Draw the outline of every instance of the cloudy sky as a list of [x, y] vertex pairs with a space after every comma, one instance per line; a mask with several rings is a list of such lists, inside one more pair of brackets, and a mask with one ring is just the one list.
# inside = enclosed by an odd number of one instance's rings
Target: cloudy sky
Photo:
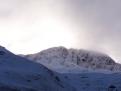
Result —
[[8, 49], [17, 54], [23, 54], [39, 52], [39, 51], [50, 47], [59, 46], [64, 46], [68, 48], [72, 47], [75, 48], [80, 48], [99, 51], [106, 53], [115, 59], [116, 61], [121, 62], [121, 0], [0, 0], [0, 45], [7, 47]]

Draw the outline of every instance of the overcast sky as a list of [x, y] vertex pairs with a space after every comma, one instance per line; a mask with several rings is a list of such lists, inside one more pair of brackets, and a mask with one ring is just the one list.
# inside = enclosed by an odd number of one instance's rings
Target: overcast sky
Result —
[[106, 53], [115, 59], [116, 61], [121, 62], [121, 0], [0, 0], [0, 43], [1, 45], [6, 47], [13, 52], [19, 54], [23, 54], [39, 52], [39, 51], [50, 47], [59, 46], [64, 46], [68, 48], [72, 47], [75, 48], [80, 48], [99, 51]]

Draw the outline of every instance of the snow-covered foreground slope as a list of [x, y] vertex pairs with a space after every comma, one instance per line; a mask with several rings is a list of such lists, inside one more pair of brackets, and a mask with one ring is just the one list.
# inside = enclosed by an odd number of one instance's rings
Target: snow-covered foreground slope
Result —
[[61, 75], [61, 79], [63, 76], [63, 80], [61, 81], [66, 82], [67, 82], [77, 90], [75, 91], [121, 91], [121, 78], [120, 80], [121, 76], [121, 73], [106, 74], [100, 73], [83, 73], [75, 74], [69, 73], [65, 73]]
[[57, 73], [51, 71], [45, 67], [37, 63], [33, 62], [21, 57], [17, 56], [10, 52], [5, 49], [6, 48], [0, 47], [0, 91], [75, 91], [72, 89], [74, 88], [65, 83], [60, 82], [57, 77]]
[[51, 48], [40, 52], [35, 54], [27, 55], [23, 56], [26, 57], [28, 59], [35, 61], [44, 65], [50, 69], [51, 69], [58, 72], [65, 73], [69, 72], [70, 73], [78, 73], [83, 71], [84, 72], [90, 71], [97, 72], [95, 71], [106, 72], [120, 72], [121, 70], [121, 65], [117, 63], [115, 63], [115, 62], [112, 58], [111, 59], [108, 55], [96, 52], [84, 50], [68, 49], [67, 49], [63, 47], [53, 47], [55, 48]]

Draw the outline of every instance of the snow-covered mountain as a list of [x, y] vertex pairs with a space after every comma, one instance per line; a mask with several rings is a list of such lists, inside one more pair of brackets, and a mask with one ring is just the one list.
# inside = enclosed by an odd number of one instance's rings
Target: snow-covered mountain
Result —
[[[5, 49], [4, 47], [0, 47], [0, 91], [120, 91], [121, 89], [121, 83], [120, 76], [121, 78], [121, 73], [112, 73], [108, 74], [97, 72], [90, 72], [86, 71], [85, 73], [76, 73], [73, 71], [70, 73], [61, 73], [62, 70], [60, 70], [60, 73], [59, 73], [52, 71], [46, 67], [45, 68], [42, 64], [32, 61], [31, 61], [23, 57], [18, 56]], [[73, 62], [71, 64], [70, 60], [68, 64], [68, 62], [71, 52], [69, 54], [67, 53], [71, 50], [72, 52], [72, 49], [68, 50], [66, 49], [65, 51], [62, 47], [60, 48], [54, 48], [46, 50], [40, 53], [45, 59], [44, 58], [40, 58], [41, 60], [52, 63], [56, 61], [57, 61], [53, 66], [57, 66], [55, 68], [60, 65], [63, 69], [63, 71], [65, 66], [65, 71], [67, 68], [71, 69], [71, 67], [76, 69], [76, 71], [78, 67], [80, 71], [81, 70], [80, 63], [79, 65], [76, 61], [75, 63], [75, 59], [72, 60], [73, 57], [69, 59]], [[49, 59], [48, 60], [49, 57], [53, 59], [55, 60], [48, 61]], [[117, 63], [113, 62], [111, 62], [112, 65]], [[62, 61], [61, 60], [63, 61], [58, 63], [58, 61]], [[65, 62], [67, 59], [67, 63]], [[108, 58], [111, 60], [113, 59]], [[61, 51], [61, 52], [59, 51], [60, 49]], [[37, 56], [40, 57], [40, 56], [41, 55]], [[105, 64], [105, 63], [106, 62], [102, 63]], [[64, 66], [61, 66], [63, 65], [64, 63]], [[48, 51], [47, 53], [45, 52]], [[65, 59], [64, 61], [62, 60]], [[47, 54], [48, 52], [48, 56]]]
[[53, 47], [55, 48], [50, 48], [48, 49], [35, 54], [26, 55], [22, 55], [28, 59], [38, 62], [55, 71], [60, 72], [72, 72], [72, 73], [74, 72], [79, 73], [77, 72], [94, 71], [101, 71], [99, 72], [103, 71], [104, 73], [104, 71], [108, 72], [107, 71], [111, 72], [112, 71], [114, 72], [121, 71], [121, 65], [115, 62], [112, 58], [105, 54], [92, 51], [90, 51], [79, 49], [81, 50], [73, 49], [67, 49], [63, 47]]
[[28, 60], [19, 56], [15, 55], [9, 51], [5, 49], [6, 48], [0, 46], [0, 91], [75, 91], [69, 84], [63, 83], [60, 80], [57, 75], [59, 74], [55, 72], [53, 72], [47, 68], [42, 65]]

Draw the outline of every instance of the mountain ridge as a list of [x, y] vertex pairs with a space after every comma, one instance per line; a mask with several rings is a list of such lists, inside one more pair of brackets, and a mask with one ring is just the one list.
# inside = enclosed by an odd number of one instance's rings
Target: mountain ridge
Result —
[[[64, 47], [60, 46], [62, 47], [55, 47], [44, 50], [38, 53], [28, 55], [24, 55], [24, 57], [30, 60], [36, 61], [46, 66], [47, 67], [51, 68], [55, 71], [53, 67], [54, 66], [57, 64], [57, 66], [59, 66], [63, 64], [63, 65], [67, 65], [70, 66], [71, 64], [85, 69], [86, 70], [101, 70], [116, 71], [114, 72], [119, 71], [121, 71], [121, 65], [117, 63], [110, 57], [106, 54], [100, 53], [100, 52], [84, 50], [82, 49], [68, 49]], [[58, 64], [59, 63], [61, 64]]]

